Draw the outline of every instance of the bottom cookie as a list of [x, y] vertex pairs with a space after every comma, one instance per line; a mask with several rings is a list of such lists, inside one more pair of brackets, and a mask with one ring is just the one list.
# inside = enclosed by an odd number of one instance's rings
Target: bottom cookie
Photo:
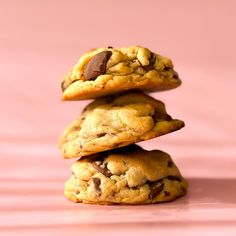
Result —
[[107, 152], [99, 153], [75, 162], [71, 167], [73, 175], [71, 177], [65, 184], [65, 189], [64, 193], [67, 198], [74, 202], [78, 202], [94, 204], [146, 204], [171, 201], [185, 194], [188, 186], [187, 182], [181, 175], [178, 169], [168, 154], [158, 150], [150, 151], [146, 151], [136, 145], [132, 145], [127, 147], [117, 149]]

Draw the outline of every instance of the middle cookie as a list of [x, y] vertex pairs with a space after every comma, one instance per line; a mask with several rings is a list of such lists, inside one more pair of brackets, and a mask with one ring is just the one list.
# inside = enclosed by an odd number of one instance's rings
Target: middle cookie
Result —
[[112, 149], [151, 139], [174, 131], [184, 127], [184, 121], [173, 119], [168, 115], [162, 102], [154, 99], [147, 95], [140, 92], [130, 92], [125, 94], [109, 97], [101, 98], [91, 103], [85, 108], [80, 117], [67, 127], [62, 135], [60, 142], [60, 148], [62, 153], [65, 158], [77, 158]]

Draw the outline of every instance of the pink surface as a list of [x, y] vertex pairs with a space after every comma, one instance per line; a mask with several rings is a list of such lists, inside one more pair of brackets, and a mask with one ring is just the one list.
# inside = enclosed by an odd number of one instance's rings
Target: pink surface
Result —
[[[138, 235], [163, 233], [167, 235], [177, 234], [188, 235], [198, 235], [203, 232], [210, 235], [236, 235], [236, 229], [236, 158], [236, 121], [235, 102], [236, 75], [235, 68], [236, 59], [235, 1], [208, 0], [192, 1], [183, 0], [175, 1], [104, 1], [28, 1], [0, 1], [0, 104], [1, 108], [0, 125], [0, 235], [65, 235], [76, 234], [97, 235], [106, 233], [111, 235], [134, 234]], [[186, 121], [186, 127], [182, 130], [163, 137], [142, 143], [143, 147], [150, 149], [161, 149], [170, 153], [185, 176], [189, 179], [190, 184], [189, 195], [172, 203], [150, 206], [95, 206], [74, 204], [63, 198], [63, 184], [70, 174], [69, 166], [74, 160], [63, 160], [57, 149], [57, 140], [64, 127], [77, 116], [87, 102], [60, 102], [60, 79], [77, 60], [79, 56], [89, 48], [112, 45], [116, 47], [134, 45], [143, 45], [172, 58], [184, 84], [178, 89], [152, 95], [166, 102], [169, 113]]]

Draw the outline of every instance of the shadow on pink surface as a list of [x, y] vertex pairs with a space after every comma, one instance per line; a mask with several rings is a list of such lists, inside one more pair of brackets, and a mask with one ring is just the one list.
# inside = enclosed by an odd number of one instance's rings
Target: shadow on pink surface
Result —
[[[185, 218], [186, 221], [192, 220], [201, 221], [223, 220], [222, 215], [212, 215], [211, 212], [222, 209], [225, 217], [230, 212], [230, 220], [236, 220], [236, 192], [232, 190], [232, 186], [236, 186], [236, 179], [217, 179], [195, 178], [189, 178], [190, 187], [187, 195], [172, 202], [153, 205], [145, 205], [137, 206], [121, 205], [105, 206], [76, 204], [69, 201], [63, 197], [63, 180], [38, 181], [25, 180], [8, 181], [1, 183], [1, 189], [0, 193], [2, 197], [0, 208], [1, 214], [5, 219], [0, 223], [1, 227], [7, 226], [9, 223], [13, 226], [24, 226], [25, 222], [21, 220], [21, 215], [29, 216], [32, 214], [39, 214], [38, 217], [43, 217], [40, 212], [47, 212], [48, 220], [53, 220], [55, 224], [60, 224], [52, 218], [57, 215], [58, 218], [66, 216], [70, 219], [65, 221], [69, 224], [75, 222], [78, 224], [99, 224], [106, 222], [138, 222], [142, 221], [149, 222], [169, 222], [181, 220], [181, 217], [186, 217], [189, 213], [193, 214], [189, 219]], [[32, 217], [31, 224], [37, 226], [39, 224], [46, 225], [49, 223], [43, 219], [34, 221]], [[10, 223], [6, 218], [12, 216], [13, 213], [16, 221]], [[177, 215], [178, 213], [178, 218], [172, 217]], [[200, 210], [204, 215], [199, 214]], [[154, 215], [161, 217], [153, 217]]]
[[[236, 192], [231, 190], [236, 183], [236, 179], [217, 179], [195, 178], [189, 178], [190, 187], [187, 195], [172, 202], [162, 204], [134, 206], [117, 205], [111, 206], [103, 206], [76, 204], [67, 201], [63, 196], [59, 188], [62, 183], [60, 180], [52, 181], [58, 188], [48, 191], [47, 182], [36, 182], [38, 186], [37, 191], [32, 190], [29, 194], [17, 190], [6, 196], [5, 201], [1, 203], [1, 211], [0, 215], [2, 219], [0, 225], [2, 233], [6, 232], [10, 235], [19, 235], [19, 233], [26, 235], [50, 235], [56, 228], [58, 231], [57, 235], [65, 235], [69, 233], [83, 233], [87, 235], [104, 235], [104, 233], [115, 235], [120, 235], [121, 231], [124, 235], [132, 234], [135, 230], [137, 235], [142, 235], [148, 230], [149, 233], [165, 232], [169, 235], [171, 233], [186, 235], [199, 235], [200, 230], [204, 230], [205, 235], [211, 235], [214, 231], [214, 235], [222, 235], [222, 233], [229, 235], [234, 235], [236, 219]], [[22, 180], [26, 187], [35, 183], [30, 180]], [[193, 226], [196, 230], [192, 232]], [[27, 203], [24, 199], [28, 199]]]

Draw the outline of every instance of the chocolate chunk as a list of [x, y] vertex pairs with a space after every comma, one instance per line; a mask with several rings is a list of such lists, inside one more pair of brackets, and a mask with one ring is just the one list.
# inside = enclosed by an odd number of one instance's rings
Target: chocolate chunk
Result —
[[100, 186], [101, 184], [101, 180], [98, 178], [92, 178], [93, 183], [96, 191], [96, 195], [99, 196], [101, 195], [101, 190]]
[[97, 134], [98, 139], [99, 138], [104, 136], [108, 133], [99, 133], [101, 134]]
[[108, 49], [113, 49], [113, 47], [112, 46], [108, 46]]
[[136, 187], [131, 187], [132, 190], [139, 190], [140, 188], [140, 186], [134, 186]]
[[151, 70], [155, 69], [154, 66], [156, 58], [154, 53], [151, 53], [150, 59], [149, 60], [149, 64], [145, 66], [143, 66], [144, 70], [148, 71]]
[[108, 167], [102, 167], [101, 165], [97, 165], [96, 162], [93, 162], [91, 163], [94, 168], [99, 172], [106, 176], [107, 177], [111, 177], [112, 176], [111, 172], [106, 168]]
[[106, 66], [107, 62], [112, 54], [112, 52], [110, 51], [104, 51], [97, 54], [92, 58], [91, 58], [86, 67], [85, 70], [84, 74], [85, 80], [94, 80], [100, 75], [105, 74], [106, 70]]
[[166, 179], [171, 180], [179, 181], [180, 182], [181, 181], [180, 177], [174, 176], [167, 176]]
[[164, 65], [163, 71], [169, 71], [171, 68], [166, 65]]
[[178, 79], [179, 78], [178, 73], [174, 71], [174, 73], [173, 78]]
[[149, 184], [150, 191], [149, 198], [152, 199], [153, 199], [160, 194], [164, 187], [164, 184], [162, 182], [159, 181]]

